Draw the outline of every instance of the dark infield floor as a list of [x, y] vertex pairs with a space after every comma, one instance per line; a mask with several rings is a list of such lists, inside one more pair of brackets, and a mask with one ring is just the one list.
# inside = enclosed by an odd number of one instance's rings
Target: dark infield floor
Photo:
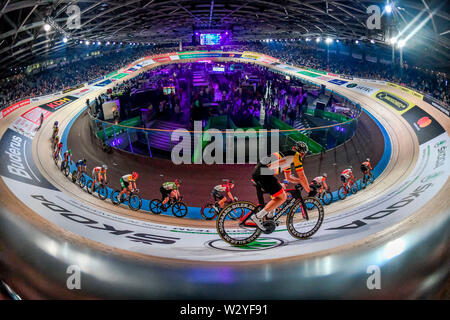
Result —
[[[212, 187], [220, 183], [223, 178], [228, 178], [234, 180], [236, 185], [233, 192], [240, 200], [256, 201], [255, 190], [250, 181], [253, 165], [175, 165], [169, 160], [145, 157], [139, 156], [116, 150], [109, 154], [102, 151], [99, 143], [89, 130], [88, 114], [84, 113], [73, 124], [68, 137], [68, 146], [73, 150], [73, 161], [86, 157], [88, 165], [88, 173], [97, 165], [106, 164], [108, 168], [109, 187], [115, 189], [119, 187], [119, 179], [122, 175], [136, 171], [140, 174], [137, 184], [142, 197], [146, 199], [160, 198], [159, 186], [166, 181], [173, 181], [176, 177], [182, 180], [181, 192], [186, 204], [199, 207], [211, 199], [210, 192]], [[384, 146], [384, 139], [380, 130], [373, 120], [364, 112], [360, 119], [357, 131], [354, 137], [342, 145], [321, 155], [308, 156], [304, 162], [306, 177], [310, 180], [324, 172], [328, 173], [328, 183], [334, 191], [340, 185], [339, 174], [348, 164], [353, 166], [357, 179], [362, 177], [358, 166], [369, 156], [374, 167], [382, 157]]]

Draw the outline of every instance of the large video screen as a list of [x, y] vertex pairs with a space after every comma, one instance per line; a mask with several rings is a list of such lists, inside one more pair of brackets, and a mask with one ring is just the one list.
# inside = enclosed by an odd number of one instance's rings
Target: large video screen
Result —
[[220, 44], [221, 36], [221, 34], [214, 34], [209, 33], [205, 34], [201, 34], [200, 37], [200, 44], [203, 45], [216, 45]]

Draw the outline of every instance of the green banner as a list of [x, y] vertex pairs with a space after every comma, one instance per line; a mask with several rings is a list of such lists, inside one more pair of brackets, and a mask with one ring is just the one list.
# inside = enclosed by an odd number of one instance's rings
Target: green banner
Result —
[[130, 74], [127, 73], [121, 73], [111, 78], [117, 80], [122, 78]]
[[105, 76], [107, 78], [117, 74], [118, 72], [119, 71], [115, 71], [111, 73], [110, 73]]
[[317, 74], [306, 71], [301, 71], [297, 73], [307, 76], [313, 77], [316, 78], [314, 77], [319, 77], [319, 75]]
[[309, 68], [307, 68], [307, 70], [317, 73], [325, 75], [327, 75], [327, 72], [315, 69]]

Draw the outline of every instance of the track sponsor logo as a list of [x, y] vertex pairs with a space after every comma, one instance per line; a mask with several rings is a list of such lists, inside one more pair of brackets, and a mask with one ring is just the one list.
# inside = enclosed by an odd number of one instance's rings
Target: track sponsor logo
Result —
[[39, 106], [39, 107], [47, 110], [53, 112], [61, 108], [78, 99], [78, 97], [71, 96], [67, 96], [42, 105]]
[[220, 250], [235, 252], [257, 251], [272, 249], [283, 245], [287, 242], [284, 240], [279, 238], [267, 237], [262, 237], [245, 246], [231, 246], [229, 245], [221, 239], [210, 240], [206, 244], [208, 247]]
[[41, 186], [40, 187], [53, 189], [55, 188], [45, 180], [35, 166], [31, 153], [31, 144], [32, 140], [10, 129], [8, 129], [4, 134], [0, 142], [0, 163], [2, 164], [0, 167], [0, 176], [7, 177], [31, 185]]
[[405, 87], [395, 84], [396, 83], [387, 82], [386, 85], [396, 88], [405, 92], [418, 98], [423, 99], [423, 95], [417, 92]]
[[419, 144], [422, 144], [428, 141], [445, 132], [445, 131], [439, 123], [426, 112], [417, 106], [415, 106], [406, 112], [401, 115], [414, 129], [419, 141]]
[[338, 85], [340, 86], [345, 84], [349, 82], [348, 81], [337, 79], [334, 79], [330, 80], [327, 82]]
[[394, 109], [401, 114], [402, 114], [407, 111], [414, 106], [414, 105], [407, 101], [390, 92], [385, 92], [387, 91], [380, 90], [373, 95], [375, 98], [383, 102]]
[[20, 108], [29, 104], [30, 104], [30, 99], [25, 99], [10, 106], [6, 108], [1, 111], [2, 115], [3, 118], [7, 116], [11, 113]]
[[[106, 86], [107, 85], [113, 82], [111, 81], [113, 80], [108, 79], [106, 80], [105, 80], [101, 82], [96, 84], [95, 86], [100, 87]], [[113, 78], [115, 78], [114, 76]]]
[[76, 86], [68, 88], [67, 88], [62, 91], [63, 94], [68, 93], [68, 92], [76, 90], [81, 88], [84, 87], [84, 84], [81, 84]]
[[379, 89], [370, 86], [357, 84], [355, 83], [350, 83], [346, 85], [346, 88], [350, 89], [357, 92], [370, 96], [371, 95]]
[[450, 116], [450, 109], [449, 107], [444, 105], [440, 102], [433, 98], [426, 95], [423, 95], [423, 101], [431, 105], [437, 109], [445, 114], [445, 115]]

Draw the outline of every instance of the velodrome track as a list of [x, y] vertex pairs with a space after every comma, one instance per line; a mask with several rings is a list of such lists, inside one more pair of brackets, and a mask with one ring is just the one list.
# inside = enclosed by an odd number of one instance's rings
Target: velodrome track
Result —
[[[448, 272], [449, 222], [449, 161], [447, 155], [450, 124], [448, 117], [416, 97], [385, 84], [350, 81], [374, 89], [368, 94], [305, 75], [277, 66], [266, 65], [320, 84], [357, 102], [376, 119], [387, 132], [391, 146], [390, 160], [373, 185], [346, 200], [337, 202], [325, 208], [326, 218], [321, 228], [310, 240], [293, 240], [282, 225], [275, 233], [262, 237], [259, 248], [245, 249], [233, 248], [222, 242], [216, 232], [214, 222], [172, 218], [131, 212], [123, 207], [114, 207], [89, 195], [70, 182], [57, 170], [49, 155], [50, 149], [51, 124], [58, 119], [62, 131], [84, 106], [84, 100], [93, 98], [109, 87], [100, 87], [51, 114], [31, 141], [23, 137], [24, 164], [30, 169], [31, 184], [10, 174], [2, 166], [1, 197], [2, 210], [0, 225], [2, 247], [1, 260], [7, 278], [25, 297], [98, 297], [189, 298], [298, 298], [417, 297], [442, 281]], [[431, 124], [419, 131], [398, 111], [373, 96], [378, 89], [394, 94], [426, 112], [433, 123], [433, 132], [424, 131], [432, 128]], [[10, 114], [0, 122], [1, 148], [5, 149], [19, 133], [9, 129], [21, 115], [47, 101], [39, 101]], [[65, 288], [66, 270], [69, 265], [78, 265], [87, 278], [81, 291], [70, 291]], [[382, 290], [367, 290], [367, 268], [371, 265], [379, 265], [384, 278]], [[419, 287], [425, 278], [429, 288]], [[1, 160], [7, 164], [8, 156], [3, 153]]]

